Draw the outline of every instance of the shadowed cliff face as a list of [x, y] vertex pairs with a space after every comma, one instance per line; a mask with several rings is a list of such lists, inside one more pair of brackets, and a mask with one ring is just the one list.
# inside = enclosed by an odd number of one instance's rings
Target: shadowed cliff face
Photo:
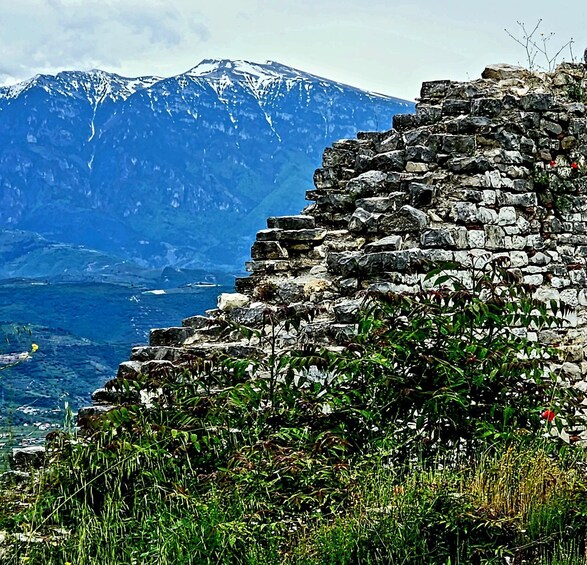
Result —
[[394, 113], [411, 111], [412, 103], [365, 92], [273, 63], [258, 65], [244, 62], [207, 60], [184, 74], [169, 78], [146, 77], [130, 79], [100, 71], [60, 73], [56, 76], [38, 76], [28, 82], [0, 90], [0, 226], [35, 232], [52, 241], [82, 245], [153, 267], [169, 265], [183, 267], [239, 265], [248, 254], [249, 239], [268, 214], [290, 213], [299, 209], [323, 147], [337, 139], [354, 135], [359, 129], [388, 129]]

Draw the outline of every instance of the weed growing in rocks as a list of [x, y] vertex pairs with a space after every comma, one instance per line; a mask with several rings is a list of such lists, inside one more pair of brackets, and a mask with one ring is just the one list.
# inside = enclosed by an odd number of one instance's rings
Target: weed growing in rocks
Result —
[[[11, 548], [2, 555], [5, 563], [59, 563], [355, 563], [403, 562], [420, 563], [504, 563], [505, 557], [536, 558], [582, 552], [587, 526], [582, 473], [578, 472], [573, 452], [541, 439], [549, 423], [541, 414], [547, 409], [564, 415], [573, 401], [567, 391], [542, 378], [545, 364], [557, 351], [543, 348], [511, 328], [539, 328], [557, 325], [561, 312], [537, 302], [497, 264], [466, 275], [435, 269], [424, 282], [420, 292], [410, 295], [367, 295], [357, 322], [357, 336], [340, 352], [309, 349], [278, 357], [275, 350], [267, 360], [219, 358], [187, 368], [181, 375], [161, 373], [150, 385], [156, 393], [149, 406], [128, 404], [99, 417], [85, 437], [55, 436], [50, 447], [49, 465], [35, 480], [27, 505], [0, 512], [0, 527], [10, 532]], [[275, 339], [276, 318], [273, 331], [256, 339]]]

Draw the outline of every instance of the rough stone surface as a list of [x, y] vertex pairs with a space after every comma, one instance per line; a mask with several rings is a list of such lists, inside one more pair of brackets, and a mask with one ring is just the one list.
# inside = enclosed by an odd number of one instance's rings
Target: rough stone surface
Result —
[[34, 446], [30, 446], [18, 448], [13, 448], [12, 452], [9, 455], [9, 461], [11, 469], [18, 471], [25, 471], [42, 467], [45, 461], [45, 446], [36, 445]]
[[218, 299], [218, 309], [223, 312], [228, 312], [236, 308], [240, 308], [248, 305], [250, 301], [249, 297], [243, 294], [239, 293], [222, 293]]
[[[341, 140], [325, 151], [322, 167], [314, 173], [315, 188], [306, 193], [310, 204], [301, 215], [269, 218], [268, 228], [258, 233], [247, 268], [251, 277], [236, 280], [239, 293], [220, 295], [218, 308], [204, 317], [193, 316], [182, 323], [191, 333], [175, 328], [154, 331], [151, 347], [134, 348], [130, 362], [122, 363], [117, 379], [186, 366], [196, 357], [205, 358], [220, 351], [242, 356], [265, 354], [254, 343], [233, 329], [238, 323], [263, 330], [268, 319], [289, 319], [297, 322], [279, 333], [279, 348], [288, 349], [315, 341], [334, 350], [352, 336], [357, 308], [366, 291], [413, 292], [419, 288], [431, 263], [452, 262], [464, 283], [470, 279], [469, 268], [479, 269], [493, 259], [505, 257], [514, 276], [531, 287], [536, 297], [549, 303], [550, 299], [567, 306], [566, 327], [525, 333], [533, 339], [564, 346], [569, 360], [558, 372], [571, 383], [585, 383], [587, 323], [587, 123], [584, 104], [568, 98], [570, 80], [587, 87], [586, 66], [564, 63], [551, 73], [536, 73], [509, 65], [488, 65], [482, 79], [464, 83], [447, 80], [424, 82], [415, 115], [394, 117], [392, 131], [361, 133], [356, 140]], [[565, 202], [556, 199], [561, 192]]]

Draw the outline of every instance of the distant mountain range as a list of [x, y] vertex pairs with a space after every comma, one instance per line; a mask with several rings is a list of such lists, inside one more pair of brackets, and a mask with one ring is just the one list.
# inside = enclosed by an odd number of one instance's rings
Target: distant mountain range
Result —
[[354, 136], [358, 130], [389, 130], [393, 114], [414, 111], [412, 102], [359, 90], [273, 62], [262, 64], [228, 60], [205, 60], [186, 73], [168, 78], [153, 77], [127, 78], [99, 70], [40, 75], [17, 85], [0, 88], [0, 257], [0, 276], [54, 276], [57, 264], [68, 265], [73, 278], [120, 269], [176, 267], [190, 269], [241, 268], [255, 232], [264, 226], [266, 216], [298, 212], [304, 206], [304, 197], [325, 146], [338, 139]]

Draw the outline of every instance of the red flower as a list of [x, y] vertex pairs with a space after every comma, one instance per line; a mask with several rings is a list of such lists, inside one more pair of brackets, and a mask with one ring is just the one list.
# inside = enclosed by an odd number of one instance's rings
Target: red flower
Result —
[[556, 163], [553, 159], [551, 162], [550, 160], [550, 164], [549, 162], [550, 167], [555, 167], [556, 165]]
[[547, 409], [541, 413], [541, 417], [548, 421], [549, 423], [553, 421], [556, 415], [554, 411]]
[[571, 169], [576, 170], [579, 168], [578, 164], [576, 162], [572, 162], [570, 166], [571, 166]]

